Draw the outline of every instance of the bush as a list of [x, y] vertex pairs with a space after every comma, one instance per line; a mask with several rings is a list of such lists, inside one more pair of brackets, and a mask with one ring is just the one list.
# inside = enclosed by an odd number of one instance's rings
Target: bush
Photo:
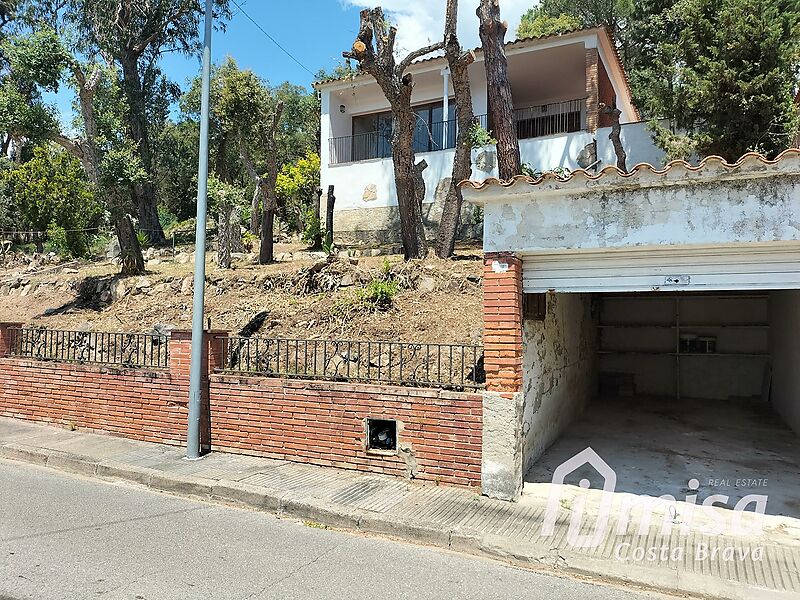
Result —
[[372, 308], [379, 310], [387, 310], [393, 306], [393, 299], [399, 291], [399, 287], [396, 281], [392, 280], [373, 280], [363, 289], [359, 293], [359, 300], [364, 304]]

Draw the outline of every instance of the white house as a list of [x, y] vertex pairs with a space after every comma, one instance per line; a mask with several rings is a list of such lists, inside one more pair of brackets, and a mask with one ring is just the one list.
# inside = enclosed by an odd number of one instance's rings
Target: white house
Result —
[[[557, 36], [512, 41], [506, 47], [522, 161], [539, 170], [558, 168], [598, 168], [615, 162], [608, 117], [599, 111], [600, 104], [615, 104], [621, 111], [622, 137], [631, 165], [639, 162], [662, 163], [662, 157], [632, 101], [627, 79], [609, 32], [604, 28], [588, 28]], [[398, 217], [391, 156], [391, 116], [388, 103], [372, 77], [364, 73], [353, 78], [323, 81], [315, 85], [321, 95], [321, 183], [324, 190], [334, 185], [336, 242], [348, 244], [369, 244], [395, 242], [399, 235]], [[414, 76], [413, 103], [420, 121], [415, 143], [418, 160], [424, 158], [430, 166], [423, 172], [426, 185], [425, 214], [429, 225], [436, 225], [451, 173], [456, 135], [455, 103], [445, 57], [434, 57], [414, 63], [408, 71]], [[485, 128], [492, 130], [487, 118], [487, 92], [482, 50], [476, 48], [476, 60], [470, 69], [474, 111]], [[482, 180], [497, 174], [494, 147], [476, 150], [473, 159], [473, 179]], [[471, 205], [464, 206], [462, 236], [481, 236], [480, 216]]]

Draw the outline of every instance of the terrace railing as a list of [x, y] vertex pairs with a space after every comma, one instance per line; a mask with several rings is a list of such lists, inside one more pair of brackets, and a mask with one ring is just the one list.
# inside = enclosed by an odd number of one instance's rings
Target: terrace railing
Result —
[[87, 332], [38, 328], [11, 328], [10, 333], [10, 352], [12, 356], [42, 360], [143, 368], [167, 368], [169, 364], [169, 336], [161, 334]]
[[483, 366], [483, 350], [481, 346], [456, 344], [430, 344], [398, 342], [228, 337], [226, 341], [226, 362], [223, 371], [279, 377], [365, 382], [427, 387], [437, 387], [458, 390], [483, 388], [485, 381]]

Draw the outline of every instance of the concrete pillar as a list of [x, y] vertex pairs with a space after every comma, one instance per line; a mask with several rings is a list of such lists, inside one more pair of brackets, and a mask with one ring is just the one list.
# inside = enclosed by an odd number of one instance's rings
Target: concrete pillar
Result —
[[0, 357], [5, 357], [9, 356], [12, 348], [13, 334], [14, 329], [22, 327], [23, 323], [11, 322], [0, 323]]
[[484, 366], [486, 374], [486, 391], [483, 396], [482, 492], [487, 496], [507, 500], [516, 500], [522, 491], [522, 423], [524, 406], [522, 365], [523, 359], [522, 332], [522, 261], [512, 253], [486, 253], [484, 263]]
[[599, 83], [598, 68], [599, 58], [597, 48], [586, 48], [585, 53], [586, 97], [586, 130], [590, 133], [596, 132], [599, 122]]

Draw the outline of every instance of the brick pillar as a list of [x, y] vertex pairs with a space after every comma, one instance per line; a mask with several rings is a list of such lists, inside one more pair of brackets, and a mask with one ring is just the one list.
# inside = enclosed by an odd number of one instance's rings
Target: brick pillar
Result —
[[[209, 375], [224, 364], [225, 356], [226, 340], [229, 332], [224, 330], [206, 330], [204, 334], [201, 372], [202, 376], [201, 383], [201, 448], [205, 453], [211, 450], [211, 410], [209, 390]], [[192, 334], [191, 330], [173, 330], [169, 343], [170, 353], [169, 369], [173, 379], [184, 380], [185, 396], [182, 400], [188, 404], [188, 390], [191, 367], [191, 342]]]
[[599, 122], [599, 83], [598, 66], [599, 60], [597, 48], [587, 48], [585, 52], [586, 92], [586, 128], [588, 132], [592, 133], [596, 132]]
[[522, 267], [520, 258], [511, 253], [490, 253], [485, 255], [483, 292], [484, 346], [484, 366], [486, 374], [487, 390], [501, 392], [519, 392], [522, 387]]
[[0, 357], [9, 357], [12, 346], [12, 336], [13, 334], [12, 329], [22, 327], [23, 323], [11, 322], [2, 322], [0, 325]]
[[524, 398], [523, 392], [522, 265], [520, 258], [512, 253], [486, 253], [484, 261], [483, 297], [484, 337], [484, 366], [486, 374], [486, 391], [483, 396], [482, 492], [489, 497], [507, 500], [517, 500], [522, 490], [522, 441]]

